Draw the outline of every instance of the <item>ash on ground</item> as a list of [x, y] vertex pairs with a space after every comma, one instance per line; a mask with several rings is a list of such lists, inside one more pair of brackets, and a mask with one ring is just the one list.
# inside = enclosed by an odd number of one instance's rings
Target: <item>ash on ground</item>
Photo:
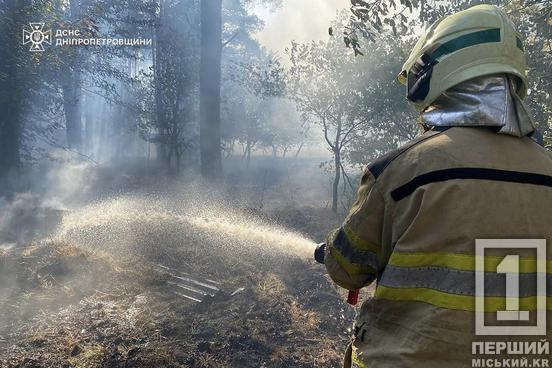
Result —
[[[348, 339], [355, 311], [344, 302], [344, 293], [336, 288], [325, 275], [324, 268], [303, 255], [274, 249], [279, 241], [320, 237], [327, 228], [338, 224], [339, 219], [325, 208], [282, 208], [271, 211], [234, 210], [230, 221], [215, 220], [213, 226], [223, 230], [217, 232], [208, 224], [212, 219], [155, 209], [147, 211], [126, 198], [118, 209], [127, 215], [118, 219], [108, 218], [103, 222], [78, 223], [75, 213], [64, 213], [57, 235], [43, 240], [0, 250], [0, 307], [3, 313], [0, 319], [0, 366], [12, 367], [338, 367]], [[210, 280], [218, 286], [214, 296], [206, 295], [200, 303], [178, 294], [189, 295], [186, 285], [174, 281], [176, 276], [184, 274], [184, 279]], [[263, 233], [270, 232], [274, 222], [277, 235], [268, 238], [251, 232], [258, 228]], [[229, 226], [245, 220], [245, 228], [233, 234]], [[77, 228], [71, 228], [69, 221], [77, 221]]]

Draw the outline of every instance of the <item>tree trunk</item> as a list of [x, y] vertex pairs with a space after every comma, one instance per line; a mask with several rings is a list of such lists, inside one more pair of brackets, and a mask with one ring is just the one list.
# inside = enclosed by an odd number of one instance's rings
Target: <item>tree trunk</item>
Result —
[[222, 172], [221, 151], [221, 127], [220, 104], [221, 65], [222, 49], [222, 0], [201, 0], [201, 51], [200, 74], [200, 142], [201, 172], [204, 178], [214, 179], [218, 178]]
[[97, 106], [97, 99], [90, 94], [84, 94], [82, 95], [84, 102], [84, 111], [83, 138], [83, 152], [87, 155], [93, 155], [93, 146], [94, 128], [94, 124], [93, 119], [94, 113], [98, 111]]
[[66, 125], [66, 133], [67, 145], [69, 148], [73, 148], [80, 151], [82, 142], [81, 102], [80, 75], [78, 71], [73, 70], [69, 71], [62, 87], [63, 93], [64, 108]]
[[[67, 146], [80, 152], [82, 144], [82, 133], [81, 100], [81, 79], [80, 66], [82, 59], [77, 49], [69, 62], [69, 67], [62, 83], [62, 87], [66, 125], [66, 132]], [[78, 20], [80, 13], [80, 5], [78, 0], [70, 0], [70, 17], [71, 21]]]
[[[12, 185], [15, 184], [20, 165], [20, 152], [22, 124], [20, 110], [19, 94], [16, 87], [10, 90], [6, 88], [2, 83], [0, 87], [2, 90], [0, 100], [0, 107], [4, 114], [0, 120], [0, 196], [12, 190]], [[6, 81], [9, 86], [10, 80], [15, 79], [9, 73]], [[16, 84], [11, 84], [11, 86], [16, 86]]]
[[165, 0], [159, 0], [159, 15], [153, 30], [152, 53], [154, 94], [155, 102], [155, 113], [157, 134], [156, 145], [156, 156], [158, 163], [170, 170], [171, 144], [169, 130], [170, 130], [168, 113], [166, 103], [164, 100], [164, 78], [167, 71], [167, 49], [169, 46], [166, 38], [170, 36], [170, 30], [167, 29], [166, 10]]
[[342, 124], [341, 123], [341, 117], [338, 117], [338, 120], [336, 133], [333, 150], [334, 156], [335, 174], [333, 182], [332, 199], [332, 211], [337, 213], [338, 207], [338, 200], [339, 192], [338, 194], [339, 185], [341, 177], [341, 159], [340, 155], [341, 151], [339, 145], [340, 145]]
[[108, 117], [110, 117], [112, 113], [111, 105], [104, 103], [102, 106], [102, 112], [100, 120], [100, 132], [98, 140], [98, 148], [97, 161], [100, 162], [103, 160], [107, 161], [109, 153], [108, 151], [109, 145], [109, 137], [107, 128], [108, 122], [107, 124]]
[[177, 146], [175, 151], [176, 161], [176, 165], [175, 172], [177, 175], [180, 174], [182, 157], [182, 153], [181, 149]]
[[334, 152], [334, 154], [335, 174], [333, 182], [332, 199], [332, 210], [333, 212], [337, 212], [338, 206], [338, 192], [339, 184], [341, 176], [340, 157], [340, 156], [339, 152]]
[[[17, 61], [24, 47], [20, 43], [15, 29], [19, 29], [20, 19], [18, 6], [16, 0], [8, 0], [5, 4], [5, 18], [11, 20], [0, 28], [7, 40], [7, 44], [0, 59], [0, 75], [5, 75], [0, 80], [0, 110], [3, 114], [0, 118], [0, 195], [11, 192], [15, 187], [15, 181], [20, 165], [20, 150], [22, 129], [21, 112], [21, 102], [24, 98], [21, 88], [21, 80], [24, 76], [21, 70], [21, 64]], [[23, 2], [22, 6], [27, 5]]]
[[294, 155], [296, 159], [298, 157], [304, 145], [304, 142], [301, 142], [301, 143], [296, 151], [295, 155]]

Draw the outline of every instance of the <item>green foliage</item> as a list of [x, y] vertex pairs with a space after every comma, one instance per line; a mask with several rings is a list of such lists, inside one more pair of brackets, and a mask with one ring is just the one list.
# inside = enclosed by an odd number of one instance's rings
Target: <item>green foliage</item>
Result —
[[[339, 184], [343, 177], [345, 197], [357, 188], [346, 172], [351, 168], [366, 164], [385, 152], [414, 137], [416, 124], [413, 114], [405, 100], [403, 91], [395, 80], [396, 74], [405, 55], [404, 44], [388, 35], [384, 35], [376, 37], [370, 49], [363, 57], [339, 52], [342, 47], [340, 38], [332, 37], [326, 42], [303, 44], [293, 43], [289, 51], [291, 66], [288, 73], [288, 94], [295, 102], [303, 120], [319, 128], [329, 150], [332, 154], [332, 161], [322, 163], [320, 167], [334, 174], [332, 209], [337, 212]], [[342, 26], [343, 14], [332, 28], [332, 33], [347, 32]]]
[[[342, 54], [339, 50], [342, 46], [337, 38], [331, 38], [327, 43], [293, 44], [290, 50], [291, 67], [289, 73], [290, 96], [296, 103], [305, 121], [309, 121], [320, 127], [330, 150], [345, 159], [348, 164], [357, 165], [365, 164], [401, 143], [413, 138], [417, 130], [415, 116], [406, 102], [403, 89], [394, 78], [406, 54], [406, 45], [389, 35], [379, 36], [362, 58]], [[334, 28], [339, 31], [339, 22]]]

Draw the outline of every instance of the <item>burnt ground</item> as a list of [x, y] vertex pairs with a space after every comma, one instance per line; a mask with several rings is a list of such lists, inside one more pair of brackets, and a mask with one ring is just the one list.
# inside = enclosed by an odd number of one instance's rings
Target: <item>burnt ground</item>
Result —
[[[105, 251], [52, 240], [33, 243], [0, 252], [0, 366], [5, 367], [314, 367], [338, 367], [348, 339], [348, 329], [354, 316], [354, 310], [344, 303], [343, 292], [336, 289], [324, 273], [324, 268], [311, 260], [279, 254], [236, 254], [234, 258], [220, 255], [219, 248], [204, 246], [210, 239], [199, 235], [185, 239], [177, 246], [155, 251], [134, 251], [122, 258]], [[340, 221], [325, 208], [282, 208], [262, 215], [317, 239]], [[219, 282], [221, 291], [199, 303], [179, 296], [171, 282], [171, 272], [159, 267], [159, 263]]]

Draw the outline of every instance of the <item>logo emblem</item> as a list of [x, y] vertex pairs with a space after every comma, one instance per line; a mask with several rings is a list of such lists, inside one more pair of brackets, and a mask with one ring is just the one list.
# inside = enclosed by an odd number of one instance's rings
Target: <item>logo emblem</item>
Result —
[[43, 43], [51, 45], [52, 34], [51, 30], [44, 30], [44, 23], [29, 23], [30, 29], [23, 29], [23, 45], [31, 43], [29, 51], [34, 52], [39, 52], [44, 51]]

